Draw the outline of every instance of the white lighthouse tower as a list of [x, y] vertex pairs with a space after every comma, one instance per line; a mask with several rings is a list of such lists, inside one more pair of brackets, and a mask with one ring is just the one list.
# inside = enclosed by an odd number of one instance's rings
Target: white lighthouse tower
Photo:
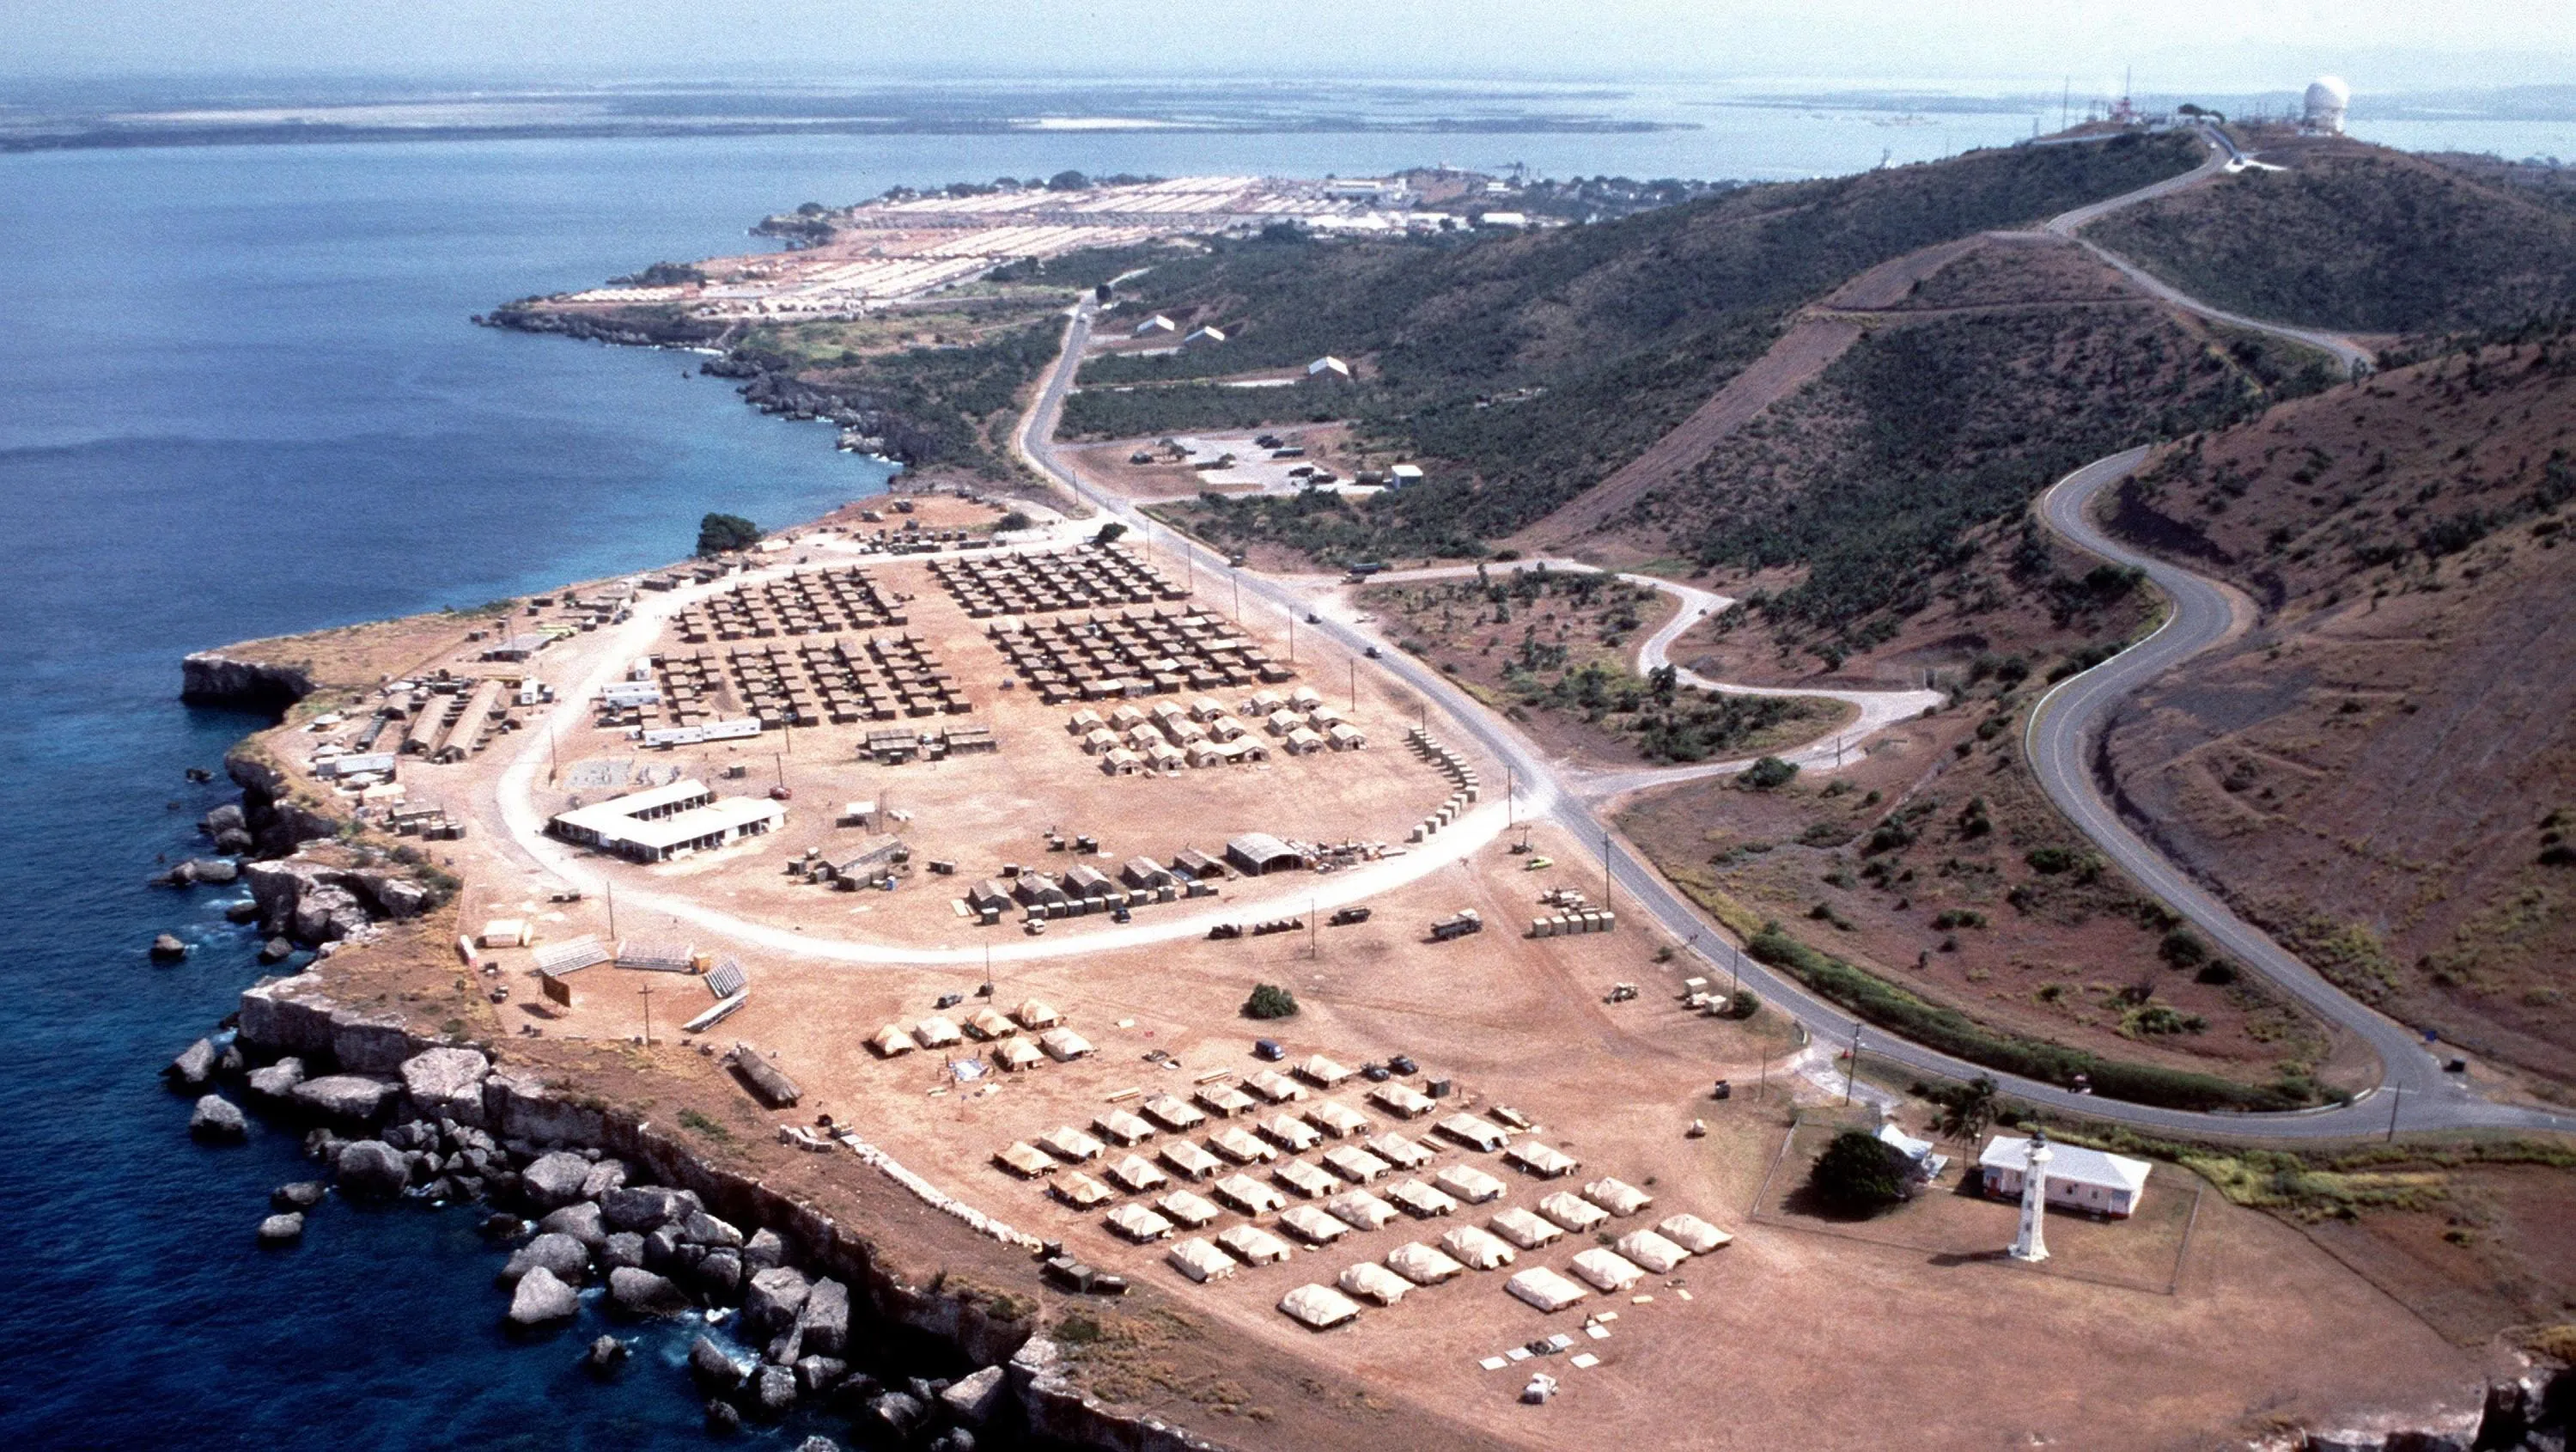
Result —
[[2018, 1235], [2009, 1253], [2013, 1259], [2035, 1263], [2047, 1259], [2049, 1253], [2045, 1245], [2043, 1222], [2045, 1207], [2046, 1168], [2052, 1156], [2044, 1131], [2035, 1129], [2029, 1143], [2023, 1180]]

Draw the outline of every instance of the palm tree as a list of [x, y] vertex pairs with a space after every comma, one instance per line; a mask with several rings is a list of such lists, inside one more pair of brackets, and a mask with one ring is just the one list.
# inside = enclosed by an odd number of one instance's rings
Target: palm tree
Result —
[[1937, 1126], [1944, 1136], [1960, 1142], [1974, 1142], [1991, 1125], [2000, 1107], [1999, 1085], [1991, 1076], [1980, 1075], [1966, 1086], [1949, 1091], [1944, 1097], [1944, 1111]]

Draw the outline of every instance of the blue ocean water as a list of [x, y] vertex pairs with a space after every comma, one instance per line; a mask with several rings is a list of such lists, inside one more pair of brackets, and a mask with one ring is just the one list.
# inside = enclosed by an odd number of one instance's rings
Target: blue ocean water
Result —
[[[588, 284], [654, 260], [750, 249], [746, 223], [799, 200], [851, 201], [893, 185], [1058, 171], [1363, 173], [1429, 161], [1579, 174], [1777, 176], [1853, 169], [2027, 135], [2028, 115], [1944, 115], [1937, 130], [1874, 125], [1866, 115], [1708, 111], [1705, 130], [1606, 135], [1099, 135], [520, 142], [75, 152], [0, 156], [0, 262], [8, 266], [11, 348], [0, 351], [0, 506], [11, 525], [0, 625], [0, 1084], [0, 1200], [27, 1228], [0, 1312], [0, 1435], [16, 1446], [648, 1447], [698, 1443], [697, 1414], [666, 1336], [616, 1386], [593, 1385], [573, 1364], [595, 1323], [527, 1346], [505, 1337], [470, 1213], [324, 1207], [300, 1249], [263, 1254], [251, 1239], [269, 1187], [309, 1172], [284, 1132], [224, 1151], [196, 1148], [154, 1070], [224, 1014], [256, 974], [250, 937], [222, 922], [223, 894], [145, 888], [159, 863], [198, 850], [191, 824], [231, 789], [183, 781], [259, 721], [177, 705], [179, 655], [232, 640], [489, 599], [663, 561], [685, 551], [708, 508], [784, 523], [879, 487], [883, 468], [831, 450], [829, 429], [761, 418], [678, 355], [613, 350], [469, 327], [466, 317], [512, 295]], [[180, 966], [149, 965], [144, 944], [165, 928], [195, 944]]]

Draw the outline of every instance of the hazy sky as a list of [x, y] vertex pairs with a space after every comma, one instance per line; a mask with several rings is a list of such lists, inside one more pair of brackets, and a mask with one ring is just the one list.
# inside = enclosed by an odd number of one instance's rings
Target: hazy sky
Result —
[[929, 75], [1367, 77], [1440, 76], [1808, 78], [1884, 83], [1914, 80], [2115, 81], [2123, 65], [2137, 66], [2140, 91], [2282, 88], [2320, 71], [2342, 71], [2364, 90], [2576, 81], [2576, 3], [2560, 0], [1848, 0], [903, 0], [0, 0], [0, 74], [61, 77], [104, 74], [341, 73], [861, 79]]

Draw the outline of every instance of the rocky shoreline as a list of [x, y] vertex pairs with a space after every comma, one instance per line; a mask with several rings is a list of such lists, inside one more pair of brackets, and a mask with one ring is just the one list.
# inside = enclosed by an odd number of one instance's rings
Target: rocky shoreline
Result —
[[183, 658], [181, 700], [187, 704], [249, 710], [280, 714], [310, 694], [315, 686], [305, 669], [235, 658], [220, 652], [198, 652]]
[[[515, 1329], [534, 1332], [574, 1317], [582, 1286], [604, 1287], [607, 1310], [624, 1323], [695, 1319], [713, 1329], [694, 1340], [688, 1363], [712, 1432], [780, 1418], [801, 1407], [849, 1417], [867, 1439], [897, 1438], [947, 1452], [968, 1452], [984, 1439], [1039, 1439], [1132, 1452], [1213, 1452], [1216, 1445], [1155, 1419], [1124, 1415], [1085, 1396], [1065, 1378], [1063, 1356], [1019, 1306], [903, 1279], [862, 1236], [756, 1181], [711, 1167], [650, 1123], [498, 1065], [484, 1045], [420, 1037], [396, 1016], [360, 1012], [334, 1002], [318, 971], [257, 983], [223, 1029], [190, 1045], [164, 1071], [174, 1090], [196, 1096], [189, 1133], [212, 1144], [245, 1138], [256, 1114], [305, 1130], [304, 1146], [325, 1177], [279, 1187], [254, 1232], [264, 1245], [291, 1246], [326, 1197], [484, 1206], [483, 1234], [509, 1257], [495, 1276], [508, 1297], [498, 1316]], [[954, 1375], [881, 1379], [850, 1367], [852, 1350], [899, 1337]], [[625, 1344], [604, 1335], [583, 1354], [594, 1373], [614, 1374]]]

